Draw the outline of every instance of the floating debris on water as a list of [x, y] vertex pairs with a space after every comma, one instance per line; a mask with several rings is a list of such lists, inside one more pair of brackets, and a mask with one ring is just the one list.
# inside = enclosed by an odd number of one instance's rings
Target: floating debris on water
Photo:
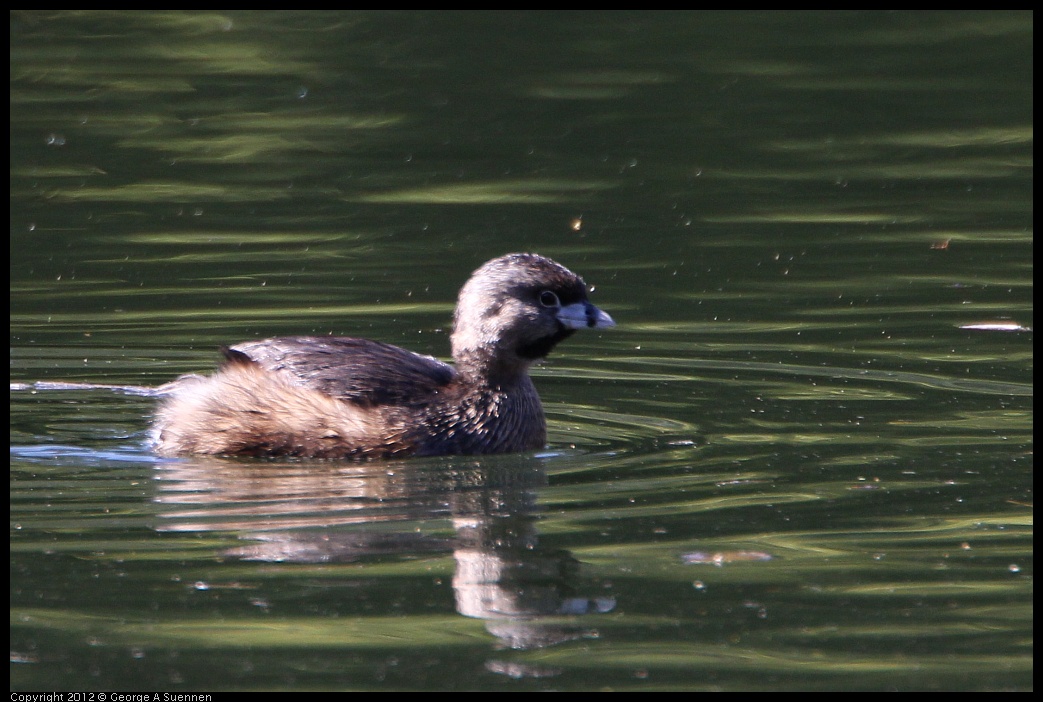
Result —
[[729, 563], [746, 562], [761, 562], [773, 560], [773, 555], [758, 551], [723, 551], [721, 552], [694, 552], [682, 554], [682, 561], [687, 564], [700, 564], [722, 566]]

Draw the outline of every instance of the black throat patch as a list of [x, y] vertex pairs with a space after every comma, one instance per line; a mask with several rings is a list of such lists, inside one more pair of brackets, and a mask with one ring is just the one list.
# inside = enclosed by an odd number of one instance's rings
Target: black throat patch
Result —
[[529, 344], [521, 346], [518, 350], [518, 355], [523, 358], [530, 360], [544, 359], [557, 344], [571, 336], [576, 330], [565, 328], [563, 325], [558, 331], [553, 334], [543, 337]]

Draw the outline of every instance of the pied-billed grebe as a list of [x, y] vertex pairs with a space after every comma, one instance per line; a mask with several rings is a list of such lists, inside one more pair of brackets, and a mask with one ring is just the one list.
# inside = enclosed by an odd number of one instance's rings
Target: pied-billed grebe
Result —
[[612, 318], [589, 302], [584, 280], [560, 264], [536, 254], [514, 253], [489, 261], [475, 271], [459, 293], [451, 340], [454, 365], [374, 340], [333, 337], [289, 337], [242, 343], [225, 350], [226, 362], [213, 377], [185, 376], [174, 382], [158, 410], [152, 436], [157, 452], [167, 455], [200, 454], [358, 458], [424, 455], [500, 453], [541, 449], [546, 441], [546, 424], [538, 394], [526, 370], [577, 329], [612, 327]]

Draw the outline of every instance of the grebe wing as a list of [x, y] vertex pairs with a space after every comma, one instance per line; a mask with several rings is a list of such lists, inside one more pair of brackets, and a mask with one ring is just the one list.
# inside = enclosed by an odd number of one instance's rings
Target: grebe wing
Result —
[[436, 393], [454, 379], [456, 373], [452, 366], [429, 356], [421, 355], [393, 345], [366, 339], [347, 337], [286, 337], [241, 343], [222, 350], [228, 362], [252, 362], [268, 370], [287, 372], [296, 378], [302, 385], [313, 388], [338, 399], [364, 405], [400, 404], [421, 401]]

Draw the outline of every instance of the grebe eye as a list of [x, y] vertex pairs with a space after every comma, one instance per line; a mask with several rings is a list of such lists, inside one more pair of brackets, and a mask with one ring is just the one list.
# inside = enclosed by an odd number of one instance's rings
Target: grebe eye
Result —
[[560, 302], [558, 296], [550, 290], [544, 290], [539, 295], [539, 300], [542, 305], [546, 307], [556, 307], [560, 306]]

